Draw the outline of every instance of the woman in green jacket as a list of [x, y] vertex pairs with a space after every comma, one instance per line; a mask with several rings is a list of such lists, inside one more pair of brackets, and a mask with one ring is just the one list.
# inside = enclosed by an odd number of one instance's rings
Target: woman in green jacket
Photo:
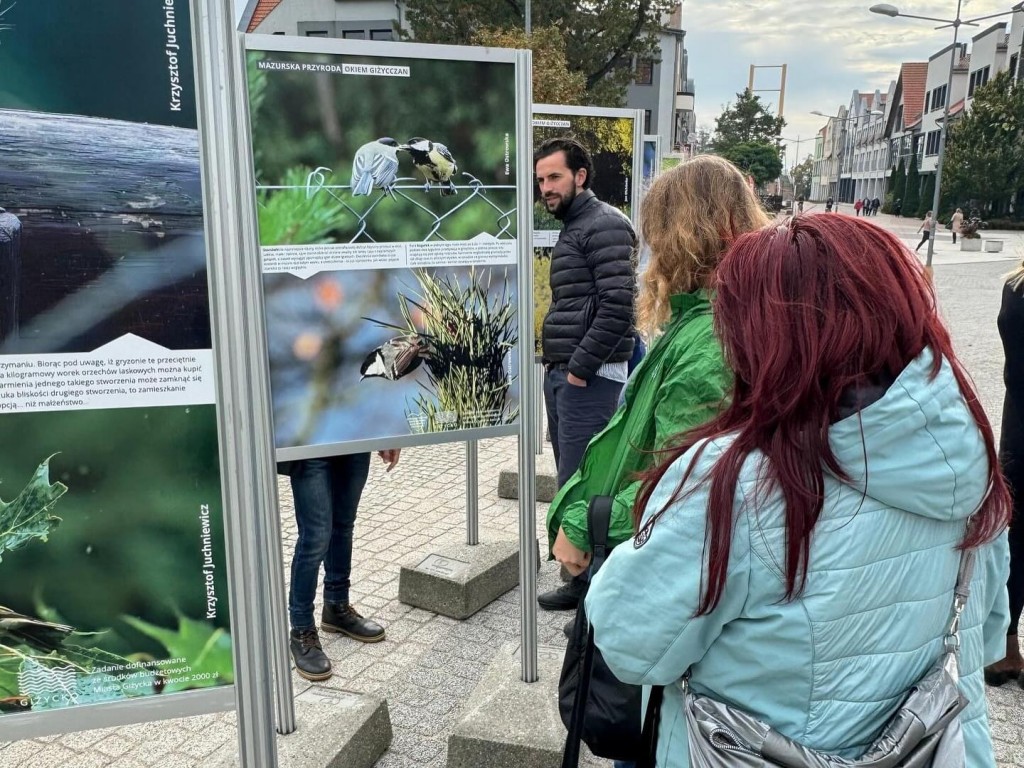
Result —
[[[578, 471], [559, 491], [548, 510], [547, 527], [553, 557], [575, 576], [582, 574], [589, 564], [587, 520], [588, 501], [597, 494], [615, 497], [608, 542], [613, 546], [633, 536], [632, 509], [641, 482], [634, 479], [637, 472], [649, 467], [653, 451], [664, 448], [669, 439], [706, 422], [718, 413], [732, 385], [732, 376], [723, 359], [721, 348], [714, 334], [707, 286], [721, 256], [735, 238], [771, 222], [739, 170], [721, 157], [701, 155], [660, 175], [646, 194], [641, 211], [641, 233], [651, 252], [650, 263], [641, 278], [637, 325], [655, 342], [625, 387], [625, 401], [608, 424], [589, 444]], [[583, 587], [576, 578], [559, 590], [579, 594]]]

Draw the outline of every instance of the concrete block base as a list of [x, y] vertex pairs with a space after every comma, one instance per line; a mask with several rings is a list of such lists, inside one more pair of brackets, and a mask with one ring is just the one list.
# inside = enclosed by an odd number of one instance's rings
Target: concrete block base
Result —
[[[278, 762], [280, 768], [372, 768], [390, 746], [392, 739], [392, 729], [386, 701], [381, 697], [312, 685], [295, 697], [296, 731], [290, 734], [277, 736]], [[210, 768], [235, 768], [240, 764], [237, 748], [233, 747], [214, 754], [209, 761]]]
[[[553, 458], [549, 451], [545, 451], [545, 454], [536, 456], [536, 502], [551, 503], [558, 489], [557, 482], [557, 472]], [[499, 498], [512, 499], [519, 499], [519, 472], [518, 463], [500, 470], [497, 493]]]
[[[399, 600], [406, 604], [459, 620], [467, 618], [519, 584], [519, 541], [514, 539], [503, 539], [492, 533], [481, 531], [479, 544], [471, 546], [464, 543], [443, 544], [426, 557], [420, 556], [400, 568]], [[538, 544], [538, 567], [540, 561]]]
[[541, 646], [538, 651], [538, 682], [528, 684], [521, 682], [521, 666], [518, 645], [510, 644], [504, 646], [483, 677], [464, 708], [464, 716], [448, 740], [447, 768], [560, 768], [566, 733], [558, 712], [557, 688], [564, 652], [562, 648]]

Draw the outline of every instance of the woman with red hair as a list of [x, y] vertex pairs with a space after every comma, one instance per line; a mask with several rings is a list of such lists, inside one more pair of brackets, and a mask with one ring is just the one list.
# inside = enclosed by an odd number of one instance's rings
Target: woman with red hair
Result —
[[746, 711], [809, 748], [853, 759], [865, 753], [913, 686], [942, 655], [962, 548], [977, 549], [971, 593], [961, 624], [960, 687], [971, 703], [960, 716], [970, 768], [994, 766], [981, 669], [1002, 657], [1008, 617], [1006, 528], [1011, 504], [998, 464], [992, 429], [936, 311], [934, 295], [917, 261], [894, 235], [851, 217], [804, 216], [739, 238], [715, 273], [714, 324], [736, 378], [731, 403], [713, 422], [684, 434], [649, 476], [636, 504], [638, 533], [632, 544], [616, 548], [595, 578], [585, 604], [597, 644], [610, 668], [626, 683], [665, 686], [656, 758], [658, 767], [690, 766], [680, 678], [688, 674], [691, 690]]

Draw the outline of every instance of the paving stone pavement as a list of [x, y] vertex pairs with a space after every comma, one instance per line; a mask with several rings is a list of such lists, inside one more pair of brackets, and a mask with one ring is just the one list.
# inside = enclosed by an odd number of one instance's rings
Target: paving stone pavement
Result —
[[[461, 535], [464, 529], [465, 449], [459, 444], [405, 450], [399, 467], [388, 475], [375, 463], [363, 498], [356, 529], [352, 601], [387, 626], [387, 642], [367, 646], [341, 636], [324, 635], [324, 648], [335, 662], [335, 677], [321, 685], [386, 695], [395, 732], [392, 747], [376, 768], [437, 768], [445, 764], [447, 738], [459, 719], [462, 706], [501, 644], [519, 639], [519, 589], [512, 591], [462, 623], [398, 603], [399, 565], [407, 558], [428, 554], [435, 540]], [[235, 716], [231, 712], [0, 744], [0, 767], [21, 768], [200, 768], [211, 754], [235, 742]], [[941, 309], [950, 326], [957, 349], [979, 389], [981, 400], [997, 429], [1003, 394], [1002, 355], [995, 323], [1001, 287], [1000, 277], [1013, 266], [1012, 256], [1018, 248], [1024, 258], [1024, 235], [1010, 236], [1009, 254], [960, 254], [945, 242], [937, 248], [935, 277]], [[480, 526], [517, 535], [517, 502], [496, 498], [499, 469], [515, 462], [516, 440], [498, 439], [479, 443]], [[1000, 768], [1024, 765], [1024, 692], [1013, 685], [988, 691], [993, 734]], [[539, 643], [564, 646], [562, 628], [568, 614], [539, 612]], [[296, 537], [289, 489], [280, 483], [284, 561], [286, 566]], [[878, 216], [878, 221], [910, 241], [918, 223]], [[543, 561], [538, 588], [540, 592], [559, 584], [556, 564]], [[536, 505], [538, 533], [543, 538], [545, 505]], [[292, 681], [296, 694], [312, 685], [293, 673]], [[316, 739], [318, 734], [299, 731], [284, 739]], [[588, 756], [585, 765], [608, 767], [611, 763]]]

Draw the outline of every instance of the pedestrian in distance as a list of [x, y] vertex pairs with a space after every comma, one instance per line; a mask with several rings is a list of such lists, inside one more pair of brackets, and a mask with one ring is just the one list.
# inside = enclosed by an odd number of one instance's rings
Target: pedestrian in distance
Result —
[[954, 245], [957, 241], [957, 236], [961, 234], [964, 215], [961, 208], [957, 208], [951, 218], [950, 223], [950, 227], [952, 234], [952, 241]]
[[804, 208], [805, 200], [803, 196], [800, 196], [798, 200], [797, 209], [797, 213], [804, 213]]
[[863, 206], [863, 202], [861, 199], [857, 199], [854, 204], [855, 216], [860, 216]]
[[871, 202], [871, 216], [877, 216], [879, 210], [881, 206], [881, 202], [878, 197], [874, 197]]
[[928, 211], [923, 222], [917, 231], [923, 235], [921, 240], [915, 249], [915, 253], [919, 251], [922, 245], [929, 241], [931, 236], [932, 220], [932, 211]]
[[833, 199], [830, 195], [826, 200], [825, 205], [825, 212], [831, 212], [833, 208], [834, 203]]
[[[385, 629], [377, 623], [362, 616], [350, 602], [350, 584], [354, 528], [359, 501], [368, 476], [371, 454], [360, 453], [347, 455], [282, 462], [277, 471], [290, 476], [298, 534], [292, 559], [289, 592], [290, 650], [298, 675], [313, 681], [324, 680], [332, 676], [332, 664], [322, 647], [314, 616], [314, 603], [321, 565], [324, 570], [324, 599], [320, 627], [325, 632], [343, 634], [359, 642], [372, 643], [385, 640]], [[389, 472], [401, 458], [399, 449], [378, 452]]]
[[[633, 259], [637, 239], [626, 215], [598, 199], [591, 190], [594, 173], [590, 152], [576, 140], [556, 137], [542, 143], [535, 152], [535, 172], [541, 198], [548, 211], [563, 222], [563, 229], [552, 255], [550, 269], [551, 301], [542, 328], [542, 360], [545, 366], [544, 397], [559, 488], [573, 475], [591, 438], [605, 427], [617, 407], [619, 395], [628, 375], [628, 363], [634, 351], [634, 304], [635, 282]], [[583, 589], [584, 580], [578, 577], [549, 601], [550, 593], [540, 596], [540, 605], [549, 610], [575, 608]]]
[[[609, 542], [613, 547], [633, 536], [632, 508], [640, 485], [634, 474], [650, 467], [652, 452], [663, 448], [671, 437], [710, 420], [721, 408], [732, 378], [713, 332], [709, 291], [714, 269], [723, 252], [736, 237], [766, 225], [770, 220], [756, 196], [748, 188], [742, 174], [732, 163], [714, 155], [701, 155], [660, 175], [647, 192], [641, 214], [641, 233], [652, 255], [640, 285], [637, 307], [638, 325], [653, 341], [649, 353], [625, 388], [625, 402], [605, 428], [589, 444], [578, 469], [554, 497], [547, 514], [548, 539], [552, 554], [572, 575], [584, 574], [591, 560], [587, 516], [590, 498], [599, 495], [614, 496]], [[569, 599], [557, 600], [558, 594], [541, 595], [540, 604], [574, 608]]]
[[902, 217], [902, 209], [903, 203], [901, 198], [898, 198], [894, 203], [893, 212], [896, 217]]
[[1005, 654], [1001, 660], [985, 669], [986, 683], [997, 687], [1013, 680], [1024, 689], [1024, 664], [1018, 635], [1021, 616], [1024, 609], [1024, 264], [1007, 276], [1002, 295], [1002, 303], [998, 319], [998, 327], [1005, 355], [1004, 378], [1006, 393], [1003, 406], [1000, 439], [1000, 460], [1014, 500], [1014, 510], [1009, 532], [1010, 560], [1008, 583], [1009, 603], [1009, 624], [1007, 632]]
[[713, 284], [714, 326], [736, 380], [728, 406], [713, 422], [679, 436], [646, 478], [635, 507], [637, 533], [632, 545], [615, 548], [595, 577], [584, 603], [596, 643], [611, 671], [624, 682], [659, 687], [657, 767], [688, 768], [687, 721], [686, 691], [742, 711], [803, 747], [850, 760], [861, 758], [917, 683], [945, 657], [963, 548], [975, 554], [967, 609], [959, 619], [959, 683], [970, 704], [958, 715], [967, 760], [933, 765], [996, 768], [981, 670], [1002, 656], [1008, 618], [1006, 590], [1010, 496], [999, 468], [993, 431], [936, 308], [935, 295], [918, 261], [895, 235], [854, 217], [799, 217], [739, 238], [719, 264]]

